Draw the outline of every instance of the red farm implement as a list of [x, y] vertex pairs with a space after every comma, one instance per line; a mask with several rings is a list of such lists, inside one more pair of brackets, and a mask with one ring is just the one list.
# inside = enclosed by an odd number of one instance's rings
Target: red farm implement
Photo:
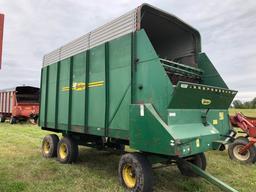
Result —
[[17, 122], [17, 121], [26, 120], [32, 120], [33, 123], [37, 121], [37, 119], [39, 112], [39, 88], [27, 86], [22, 86], [11, 89], [1, 90], [0, 91], [0, 123], [4, 123], [6, 119], [9, 119], [11, 124], [13, 124]]
[[238, 113], [234, 116], [230, 116], [230, 121], [233, 127], [237, 127], [240, 128], [240, 131], [236, 131], [242, 135], [238, 137], [237, 137], [232, 144], [229, 145], [228, 152], [231, 159], [234, 159], [244, 163], [254, 163], [256, 160], [256, 148], [254, 144], [256, 143], [256, 117], [248, 117], [242, 114], [242, 113]]

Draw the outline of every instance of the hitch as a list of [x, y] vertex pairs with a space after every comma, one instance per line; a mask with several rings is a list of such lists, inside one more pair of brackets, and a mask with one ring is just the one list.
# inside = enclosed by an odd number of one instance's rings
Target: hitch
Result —
[[178, 160], [181, 161], [195, 173], [208, 181], [212, 184], [218, 187], [222, 190], [226, 192], [238, 192], [237, 190], [228, 185], [222, 181], [216, 178], [210, 174], [201, 169], [195, 165], [181, 158]]

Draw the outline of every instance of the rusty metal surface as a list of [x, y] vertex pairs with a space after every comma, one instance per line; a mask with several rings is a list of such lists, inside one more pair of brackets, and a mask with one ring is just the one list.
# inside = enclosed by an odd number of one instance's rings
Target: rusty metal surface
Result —
[[[18, 116], [26, 117], [30, 117], [31, 114], [38, 114], [39, 112], [39, 102], [32, 102], [34, 101], [28, 102], [20, 102], [17, 98], [17, 89], [18, 87], [9, 89], [1, 90], [0, 91], [0, 115], [4, 115], [6, 117], [14, 116], [15, 117], [20, 117]], [[26, 93], [23, 93], [24, 96], [26, 96]]]

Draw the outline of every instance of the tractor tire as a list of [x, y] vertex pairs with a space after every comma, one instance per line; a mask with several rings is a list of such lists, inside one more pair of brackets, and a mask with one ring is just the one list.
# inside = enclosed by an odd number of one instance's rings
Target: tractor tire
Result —
[[61, 163], [66, 164], [70, 164], [76, 161], [78, 157], [78, 145], [69, 137], [64, 137], [59, 141], [57, 149], [57, 160]]
[[249, 141], [247, 138], [237, 138], [233, 143], [229, 145], [228, 149], [228, 153], [231, 160], [235, 160], [245, 164], [250, 164], [255, 163], [256, 159], [256, 147], [254, 145], [249, 148], [246, 152], [245, 154], [239, 154], [239, 150], [250, 142]]
[[[206, 157], [205, 157], [204, 153], [200, 153], [195, 155], [194, 155], [187, 158], [185, 160], [197, 166], [203, 170], [205, 170], [207, 165]], [[200, 176], [195, 173], [181, 161], [178, 161], [177, 164], [177, 166], [180, 171], [182, 175], [190, 177], [196, 177]]]
[[4, 123], [6, 119], [3, 115], [0, 115], [0, 123]]
[[133, 192], [138, 192], [136, 191], [143, 192], [150, 192], [152, 191], [153, 183], [153, 176], [151, 163], [148, 160], [143, 154], [139, 153], [127, 153], [123, 155], [122, 155], [120, 160], [119, 163], [119, 167], [118, 172], [119, 180], [120, 184], [126, 188], [126, 191]]
[[15, 117], [11, 117], [10, 120], [10, 124], [16, 124], [17, 121]]
[[57, 155], [57, 147], [59, 140], [58, 136], [54, 134], [50, 134], [46, 136], [45, 136], [42, 143], [42, 156], [46, 158], [50, 158], [58, 156]]

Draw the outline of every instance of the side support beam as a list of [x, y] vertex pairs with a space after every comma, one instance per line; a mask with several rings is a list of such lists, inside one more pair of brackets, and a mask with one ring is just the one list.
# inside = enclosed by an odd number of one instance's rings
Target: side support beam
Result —
[[71, 130], [71, 126], [72, 114], [72, 102], [73, 86], [73, 55], [70, 59], [70, 67], [69, 82], [69, 97], [68, 106], [69, 104], [68, 109], [68, 130]]
[[44, 116], [45, 114], [44, 119], [44, 127], [47, 127], [47, 120], [48, 106], [48, 96], [49, 82], [49, 66], [47, 66], [46, 69], [46, 86], [45, 101], [45, 112]]
[[107, 41], [105, 44], [105, 133], [104, 133], [106, 138], [108, 136], [109, 116], [109, 70], [110, 72], [109, 65], [109, 44]]
[[88, 116], [89, 104], [88, 100], [89, 92], [88, 83], [89, 85], [89, 75], [90, 59], [90, 50], [87, 50], [85, 54], [86, 58], [85, 63], [86, 67], [85, 68], [85, 95], [84, 93], [85, 97], [85, 112], [84, 116], [85, 114], [84, 121], [84, 133], [87, 133], [88, 131]]
[[56, 93], [55, 108], [55, 129], [58, 129], [58, 117], [59, 101], [59, 84], [60, 68], [60, 62], [61, 61], [57, 62], [57, 68], [56, 83], [56, 91], [55, 95]]
[[195, 165], [183, 159], [179, 159], [179, 161], [181, 161], [183, 163], [192, 170], [192, 171], [208, 181], [214, 185], [215, 185], [221, 189], [222, 190], [226, 192], [238, 192], [237, 190], [231, 187], [225, 183], [214, 177], [208, 173], [204, 171]]

